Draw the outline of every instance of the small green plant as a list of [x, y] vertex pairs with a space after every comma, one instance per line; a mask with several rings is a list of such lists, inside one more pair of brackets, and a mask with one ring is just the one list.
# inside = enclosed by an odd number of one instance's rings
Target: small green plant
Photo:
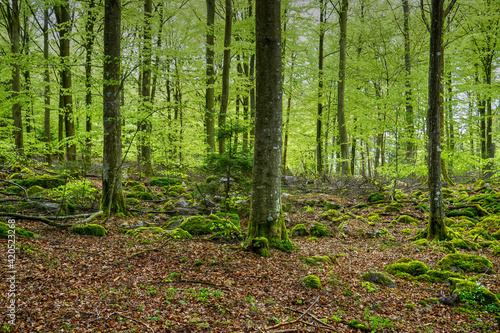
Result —
[[251, 295], [247, 295], [245, 299], [247, 301], [245, 302], [251, 303], [251, 304], [255, 302], [254, 296], [253, 298]]
[[335, 315], [333, 315], [331, 319], [335, 322], [341, 322], [342, 320], [341, 318]]
[[362, 282], [362, 287], [369, 291], [370, 292], [374, 292], [378, 291], [377, 287], [372, 283], [370, 282]]

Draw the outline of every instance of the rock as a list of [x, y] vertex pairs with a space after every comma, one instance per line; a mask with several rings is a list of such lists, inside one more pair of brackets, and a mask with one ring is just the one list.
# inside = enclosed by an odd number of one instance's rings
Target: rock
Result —
[[449, 296], [442, 296], [438, 298], [439, 303], [450, 306], [454, 305], [457, 302], [458, 298], [458, 294], [454, 293]]
[[370, 272], [363, 274], [362, 277], [364, 280], [372, 283], [382, 285], [390, 288], [394, 288], [397, 287], [396, 283], [390, 278], [388, 274], [384, 272], [370, 271]]
[[180, 198], [177, 202], [175, 202], [174, 206], [177, 207], [186, 208], [190, 206], [190, 204], [185, 201], [184, 198]]
[[121, 228], [134, 229], [140, 228], [145, 226], [145, 225], [144, 221], [126, 221], [121, 224], [120, 225]]

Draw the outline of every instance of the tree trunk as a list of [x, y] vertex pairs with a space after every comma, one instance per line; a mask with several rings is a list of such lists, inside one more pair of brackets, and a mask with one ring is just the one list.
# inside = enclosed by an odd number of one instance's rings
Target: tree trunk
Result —
[[207, 12], [206, 56], [206, 74], [207, 86], [206, 90], [205, 115], [206, 133], [207, 137], [208, 149], [211, 153], [215, 151], [215, 137], [214, 114], [215, 113], [214, 106], [214, 85], [215, 81], [214, 70], [214, 34], [215, 12], [215, 0], [206, 0]]
[[141, 92], [142, 100], [143, 118], [141, 122], [140, 130], [142, 131], [141, 150], [141, 160], [143, 173], [146, 177], [153, 176], [154, 172], [152, 164], [151, 145], [152, 122], [149, 119], [152, 111], [151, 98], [151, 62], [152, 42], [151, 33], [152, 25], [151, 21], [152, 9], [152, 0], [145, 0], [144, 7], [143, 47], [142, 52], [142, 79]]
[[281, 179], [282, 117], [282, 92], [280, 0], [256, 0], [256, 7], [256, 99], [256, 113], [253, 176], [251, 210], [247, 237], [245, 242], [246, 246], [264, 256], [269, 256], [267, 245], [285, 250], [292, 250], [292, 245], [288, 236], [281, 207]]
[[224, 47], [223, 69], [222, 78], [222, 92], [220, 109], [219, 118], [219, 127], [221, 134], [218, 139], [219, 141], [219, 153], [222, 154], [225, 152], [225, 143], [226, 141], [224, 136], [227, 110], [229, 97], [229, 82], [231, 50], [232, 17], [232, 0], [226, 0], [225, 3], [226, 7], [225, 16], [225, 24]]
[[46, 161], [49, 167], [52, 163], [51, 130], [50, 117], [51, 117], [50, 98], [50, 77], [49, 54], [49, 38], [48, 29], [49, 15], [47, 7], [44, 11], [43, 39], [44, 65], [44, 102], [45, 106], [44, 115], [44, 140], [46, 143]]
[[345, 117], [345, 96], [346, 64], [347, 38], [347, 22], [348, 0], [342, 0], [339, 18], [340, 28], [339, 53], [339, 71], [338, 94], [338, 109], [337, 114], [339, 130], [339, 142], [341, 150], [341, 174], [345, 176], [349, 174], [348, 161], [348, 145], [346, 124]]
[[404, 36], [405, 52], [404, 56], [405, 60], [405, 69], [406, 73], [405, 88], [406, 103], [405, 106], [406, 110], [405, 114], [406, 128], [406, 160], [408, 164], [413, 164], [415, 160], [416, 150], [416, 145], [414, 141], [415, 132], [412, 99], [412, 89], [410, 80], [411, 72], [411, 58], [410, 31], [409, 20], [410, 12], [408, 0], [402, 0], [404, 16], [404, 29], [403, 34]]
[[316, 170], [319, 176], [323, 173], [323, 163], [322, 165], [323, 158], [322, 135], [322, 115], [323, 105], [322, 101], [323, 95], [323, 74], [324, 52], [324, 48], [325, 26], [324, 28], [325, 5], [324, 0], [320, 0], [320, 16], [319, 29], [318, 68], [318, 99], [317, 110], [316, 133]]
[[85, 38], [86, 62], [85, 63], [85, 85], [86, 93], [85, 97], [86, 111], [86, 141], [84, 159], [85, 165], [89, 166], [91, 165], [92, 143], [92, 138], [91, 134], [92, 128], [92, 77], [92, 64], [93, 46], [95, 38], [94, 31], [94, 22], [96, 19], [95, 0], [90, 0], [88, 6], [85, 29], [86, 33]]
[[126, 209], [122, 189], [122, 180], [121, 171], [122, 159], [121, 152], [122, 148], [121, 135], [120, 81], [121, 51], [121, 0], [105, 0], [104, 27], [104, 59], [103, 70], [104, 74], [103, 105], [103, 124], [104, 128], [103, 167], [101, 209], [105, 214], [120, 213], [126, 213]]
[[429, 216], [428, 237], [432, 239], [443, 240], [447, 238], [447, 234], [444, 219], [444, 214], [441, 179], [441, 117], [440, 113], [442, 99], [440, 95], [441, 91], [442, 69], [441, 65], [442, 49], [443, 8], [443, 0], [432, 0], [430, 42], [430, 49], [429, 78], [428, 99], [427, 122], [429, 140], [428, 145], [428, 176], [429, 196], [430, 212]]
[[55, 10], [59, 30], [60, 42], [60, 54], [62, 70], [60, 70], [62, 91], [61, 92], [63, 100], [62, 107], [64, 118], [65, 135], [67, 140], [66, 147], [66, 160], [70, 162], [76, 162], [76, 144], [74, 140], [75, 132], [75, 128], [73, 114], [72, 83], [71, 68], [69, 63], [70, 59], [70, 38], [71, 26], [69, 6], [68, 0], [63, 0], [61, 5], [56, 5]]
[[285, 130], [284, 137], [283, 150], [282, 171], [283, 175], [286, 175], [287, 161], [288, 144], [289, 134], [289, 128], [291, 108], [291, 103], [293, 91], [293, 80], [294, 70], [295, 56], [294, 52], [291, 57], [290, 80], [290, 86], [287, 101], [286, 114], [284, 130]]

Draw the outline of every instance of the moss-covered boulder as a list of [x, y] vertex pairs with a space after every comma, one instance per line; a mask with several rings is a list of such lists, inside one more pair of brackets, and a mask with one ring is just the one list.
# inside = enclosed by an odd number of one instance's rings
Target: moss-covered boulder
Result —
[[139, 184], [132, 187], [130, 192], [127, 193], [127, 198], [135, 198], [145, 200], [152, 200], [153, 196], [152, 191], [148, 188], [146, 188], [143, 184]]
[[182, 184], [182, 180], [181, 179], [165, 177], [152, 177], [150, 180], [150, 185], [153, 186], [162, 186], [160, 187], [175, 185]]
[[455, 253], [451, 254], [448, 254], [437, 263], [435, 266], [443, 270], [457, 271], [460, 270], [467, 272], [486, 273], [494, 273], [493, 264], [486, 258], [475, 255], [464, 254], [460, 253]]
[[418, 220], [417, 220], [412, 217], [408, 215], [400, 215], [397, 220], [399, 223], [410, 224], [418, 224]]
[[32, 196], [41, 195], [41, 194], [45, 189], [40, 186], [35, 185], [27, 189], [27, 192], [28, 196]]
[[500, 309], [500, 302], [497, 296], [486, 288], [474, 282], [468, 280], [457, 278], [450, 278], [450, 289], [453, 294], [457, 294], [460, 300], [464, 302], [471, 301], [480, 303], [484, 305], [492, 305], [496, 307], [498, 312]]
[[296, 224], [290, 232], [291, 237], [307, 236], [309, 233], [305, 225], [303, 224]]
[[477, 191], [484, 187], [486, 183], [483, 179], [479, 179], [474, 183], [473, 187], [475, 191]]
[[88, 224], [87, 225], [73, 226], [70, 231], [76, 234], [97, 236], [99, 237], [107, 235], [107, 231], [103, 226], [95, 224]]
[[500, 246], [494, 246], [492, 249], [493, 255], [498, 256], [500, 256]]
[[389, 273], [397, 277], [403, 277], [402, 273], [408, 274], [412, 276], [417, 276], [426, 273], [430, 268], [424, 263], [416, 260], [412, 260], [407, 258], [402, 258], [395, 263], [385, 266], [384, 270]]
[[489, 232], [493, 232], [499, 230], [500, 230], [500, 216], [490, 216], [483, 218], [478, 224], [477, 222], [477, 227], [481, 227]]
[[46, 189], [50, 189], [58, 187], [66, 184], [66, 180], [57, 176], [42, 175], [36, 177], [32, 176], [19, 180], [14, 180], [14, 182], [24, 187], [25, 188], [29, 188], [35, 186], [39, 186]]
[[443, 283], [447, 282], [448, 279], [452, 277], [457, 278], [464, 278], [464, 276], [458, 273], [453, 272], [449, 271], [435, 270], [429, 270], [424, 274], [422, 274], [416, 277], [416, 281], [435, 283]]
[[385, 207], [384, 208], [384, 213], [394, 213], [392, 212], [398, 213], [402, 210], [401, 209], [398, 205], [392, 205], [392, 204]]
[[[21, 228], [17, 227], [14, 227], [14, 233], [16, 237], [31, 238], [35, 238], [40, 237], [39, 235], [32, 232], [26, 229]], [[0, 222], [0, 235], [4, 238], [8, 238], [9, 233], [9, 229], [10, 230], [12, 230], [8, 224]], [[10, 231], [10, 234], [13, 234], [12, 231]]]
[[302, 281], [306, 287], [311, 288], [317, 289], [321, 288], [321, 281], [318, 276], [312, 275], [307, 275], [309, 276], [304, 277]]
[[181, 223], [180, 228], [188, 232], [192, 235], [200, 235], [209, 234], [213, 231], [211, 229], [212, 225], [212, 221], [207, 219], [204, 217], [199, 215], [195, 215], [186, 219]]
[[369, 272], [364, 274], [360, 277], [364, 280], [375, 284], [382, 285], [387, 287], [392, 288], [396, 287], [396, 283], [392, 280], [388, 274], [384, 272], [372, 271]]
[[250, 250], [258, 254], [263, 257], [268, 257], [270, 256], [269, 247], [269, 242], [267, 238], [263, 237], [255, 237], [257, 238], [253, 238], [249, 247]]
[[310, 228], [310, 234], [316, 237], [325, 237], [329, 235], [328, 231], [324, 224], [323, 224], [319, 222], [315, 222]]
[[123, 187], [133, 187], [137, 185], [140, 185], [141, 183], [137, 181], [131, 180], [127, 180], [129, 181], [123, 181], [122, 184]]
[[367, 217], [368, 221], [373, 222], [381, 222], [383, 221], [380, 217], [378, 213], [372, 212], [373, 213], [369, 213]]
[[497, 231], [491, 234], [492, 237], [497, 240], [500, 240], [500, 230]]
[[468, 210], [453, 210], [446, 213], [447, 218], [448, 217], [459, 217], [464, 216], [472, 218], [474, 218], [474, 214], [472, 211]]
[[325, 262], [329, 264], [332, 264], [332, 261], [330, 257], [326, 255], [322, 256], [317, 255], [312, 257], [306, 258], [306, 263], [313, 266], [316, 266], [323, 262]]
[[383, 201], [385, 197], [383, 193], [375, 192], [376, 193], [372, 193], [368, 196], [367, 201], [371, 203], [380, 202], [378, 201]]
[[180, 228], [175, 228], [177, 229], [172, 230], [169, 235], [171, 238], [178, 239], [191, 239], [192, 237], [192, 235], [188, 232]]

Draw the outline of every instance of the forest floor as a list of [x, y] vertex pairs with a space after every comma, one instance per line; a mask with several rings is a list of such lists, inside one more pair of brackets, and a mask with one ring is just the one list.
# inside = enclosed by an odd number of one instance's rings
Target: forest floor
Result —
[[[420, 261], [432, 268], [449, 252], [437, 242], [426, 246], [411, 244], [410, 237], [425, 227], [425, 213], [413, 204], [406, 204], [400, 212], [384, 213], [365, 230], [356, 226], [340, 233], [337, 224], [323, 220], [327, 209], [319, 203], [340, 203], [339, 213], [362, 217], [352, 221], [360, 221], [388, 203], [369, 204], [356, 208], [358, 203], [366, 203], [366, 197], [326, 190], [307, 193], [291, 190], [283, 199], [290, 204], [287, 214], [287, 226], [290, 230], [298, 223], [310, 224], [320, 221], [330, 225], [331, 236], [314, 239], [306, 236], [291, 239], [298, 248], [290, 253], [272, 250], [269, 259], [241, 249], [238, 242], [214, 242], [203, 236], [187, 240], [169, 239], [146, 232], [133, 236], [125, 234], [119, 227], [125, 220], [146, 218], [146, 216], [109, 218], [105, 225], [109, 233], [104, 237], [76, 235], [66, 229], [60, 230], [37, 221], [16, 219], [16, 225], [39, 234], [40, 238], [17, 238], [18, 250], [16, 260], [15, 286], [16, 302], [15, 325], [7, 325], [8, 284], [6, 280], [7, 239], [0, 239], [2, 251], [2, 282], [0, 286], [0, 302], [2, 306], [2, 326], [0, 332], [329, 332], [491, 332], [500, 331], [500, 319], [479, 304], [456, 302], [450, 306], [432, 300], [450, 295], [449, 283], [433, 283], [392, 277], [398, 286], [393, 288], [367, 283], [360, 276], [370, 271], [383, 271], [385, 266], [405, 257]], [[500, 293], [500, 281], [498, 273], [480, 275], [478, 281], [494, 293]], [[500, 259], [488, 248], [458, 251], [487, 257], [494, 265], [495, 272], [500, 271]], [[318, 276], [322, 284], [320, 289], [307, 288], [301, 280], [311, 274]], [[305, 259], [316, 255], [329, 256], [333, 263], [322, 262], [317, 265], [307, 264]], [[416, 218], [419, 222], [414, 224], [392, 223], [402, 213]], [[241, 218], [242, 227], [246, 227], [249, 218]], [[366, 328], [353, 328], [356, 321]], [[147, 217], [159, 222], [154, 213]]]

